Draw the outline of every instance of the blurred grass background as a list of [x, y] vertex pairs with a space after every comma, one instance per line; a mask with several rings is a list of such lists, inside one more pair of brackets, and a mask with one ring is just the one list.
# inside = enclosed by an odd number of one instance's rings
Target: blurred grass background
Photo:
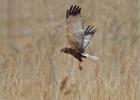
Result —
[[[140, 100], [140, 81], [139, 83], [140, 69], [139, 63], [140, 59], [139, 50], [140, 14], [140, 0], [68, 0], [0, 0], [0, 100]], [[97, 55], [100, 59], [97, 61], [93, 61], [89, 59], [85, 59], [83, 65], [83, 71], [79, 71], [78, 66], [78, 61], [69, 55], [58, 53], [61, 48], [66, 46], [65, 13], [67, 8], [69, 8], [72, 4], [76, 4], [82, 6], [82, 15], [86, 25], [95, 25], [98, 29], [90, 46], [86, 52]]]

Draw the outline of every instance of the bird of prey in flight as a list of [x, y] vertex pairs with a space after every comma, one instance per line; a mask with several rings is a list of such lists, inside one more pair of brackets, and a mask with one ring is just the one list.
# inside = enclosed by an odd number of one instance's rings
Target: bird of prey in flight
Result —
[[81, 13], [81, 9], [80, 7], [76, 5], [72, 5], [70, 8], [70, 9], [67, 10], [66, 15], [66, 21], [67, 27], [66, 25], [67, 35], [67, 39], [69, 46], [61, 49], [60, 52], [63, 52], [67, 54], [71, 54], [74, 57], [79, 61], [79, 69], [82, 69], [82, 66], [80, 66], [80, 63], [83, 61], [82, 58], [90, 58], [94, 60], [95, 60], [99, 59], [95, 56], [89, 55], [90, 54], [85, 54], [85, 50], [89, 45], [97, 29], [93, 26], [90, 26], [90, 25], [85, 28], [84, 25], [83, 18], [82, 20]]

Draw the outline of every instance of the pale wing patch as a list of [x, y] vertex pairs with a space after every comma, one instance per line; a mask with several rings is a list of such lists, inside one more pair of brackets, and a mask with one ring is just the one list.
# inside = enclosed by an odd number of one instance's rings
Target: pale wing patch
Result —
[[[71, 47], [72, 47], [78, 50], [79, 49], [82, 47], [83, 43], [84, 32], [83, 21], [81, 17], [81, 16], [80, 12], [81, 14], [81, 9], [80, 7], [75, 5], [75, 6], [72, 5], [68, 11], [67, 9], [66, 18], [67, 18], [66, 20], [68, 35], [67, 33], [68, 37], [68, 41], [70, 41], [69, 43]], [[75, 44], [77, 45], [74, 45]]]
[[86, 49], [89, 45], [92, 39], [95, 32], [96, 32], [96, 28], [93, 27], [95, 26], [90, 27], [92, 26], [88, 26], [84, 33], [84, 38], [83, 45], [83, 49]]
[[86, 35], [88, 36], [84, 36], [84, 40], [83, 47], [85, 50], [89, 45], [89, 44], [92, 39], [93, 35]]

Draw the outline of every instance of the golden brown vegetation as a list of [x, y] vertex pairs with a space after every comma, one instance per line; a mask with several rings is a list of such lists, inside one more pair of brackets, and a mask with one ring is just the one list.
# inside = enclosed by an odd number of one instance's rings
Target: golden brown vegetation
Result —
[[[33, 0], [2, 0], [0, 3], [0, 9], [1, 13], [0, 22], [0, 100], [139, 100], [140, 89], [139, 76], [139, 47], [138, 43], [139, 37], [138, 2], [137, 0], [115, 0], [117, 1], [109, 0], [61, 0]], [[72, 4], [76, 4], [81, 5], [82, 9], [82, 14], [84, 19], [87, 24], [93, 24], [97, 26], [98, 30], [95, 35], [91, 45], [87, 50], [88, 53], [97, 55], [100, 59], [97, 61], [93, 61], [89, 59], [85, 59], [83, 65], [83, 70], [79, 72], [78, 66], [78, 62], [72, 56], [61, 53], [59, 53], [60, 48], [64, 47], [66, 45], [65, 16], [65, 10]]]

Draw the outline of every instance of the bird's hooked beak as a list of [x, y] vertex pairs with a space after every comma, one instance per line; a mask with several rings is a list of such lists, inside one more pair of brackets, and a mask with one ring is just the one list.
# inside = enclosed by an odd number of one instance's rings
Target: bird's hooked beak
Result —
[[63, 52], [63, 49], [62, 49], [58, 52]]

